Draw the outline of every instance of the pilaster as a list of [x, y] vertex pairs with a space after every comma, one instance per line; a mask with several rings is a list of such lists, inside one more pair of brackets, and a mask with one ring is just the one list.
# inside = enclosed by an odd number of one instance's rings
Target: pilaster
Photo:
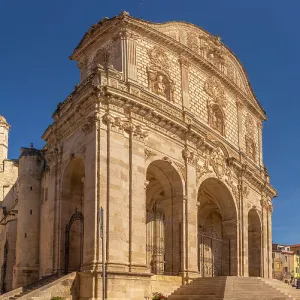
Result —
[[242, 150], [243, 148], [243, 130], [242, 126], [243, 114], [243, 105], [241, 101], [239, 100], [236, 101], [237, 110], [238, 128], [238, 141], [239, 149]]
[[183, 156], [185, 163], [186, 172], [185, 193], [185, 197], [183, 203], [184, 210], [183, 214], [185, 222], [184, 221], [185, 227], [183, 232], [184, 234], [184, 244], [185, 252], [184, 269], [187, 277], [189, 278], [198, 277], [198, 240], [197, 217], [198, 212], [197, 205], [197, 195], [196, 170], [196, 166], [198, 159], [195, 154], [187, 149], [183, 149]]
[[259, 162], [260, 166], [263, 166], [263, 154], [262, 137], [262, 132], [263, 126], [261, 121], [257, 122], [258, 139], [258, 140]]
[[137, 79], [137, 73], [136, 40], [136, 35], [135, 35], [124, 28], [119, 34], [117, 42], [117, 51], [118, 55], [117, 56], [116, 63], [117, 69], [122, 71], [123, 75], [123, 81], [130, 81], [135, 82]]
[[187, 58], [186, 58], [182, 56], [179, 60], [181, 68], [181, 81], [182, 101], [182, 105], [184, 110], [190, 110], [189, 90], [189, 68], [190, 64]]
[[98, 218], [99, 204], [99, 195], [100, 191], [99, 186], [100, 185], [98, 173], [100, 168], [99, 160], [100, 150], [99, 152], [100, 142], [100, 135], [99, 124], [100, 120], [99, 109], [97, 106], [94, 112], [88, 116], [82, 129], [85, 136], [85, 167], [84, 190], [84, 212], [83, 210], [84, 219], [83, 263], [81, 269], [84, 271], [97, 269], [100, 262], [99, 253], [100, 249], [99, 236], [99, 222]]
[[146, 172], [145, 163], [145, 146], [144, 141], [148, 133], [138, 125], [133, 125], [131, 120], [129, 118], [129, 122], [125, 124], [125, 130], [128, 130], [129, 138], [129, 263], [130, 271], [138, 273], [141, 272], [148, 272], [148, 268], [146, 264], [146, 208], [145, 177]]

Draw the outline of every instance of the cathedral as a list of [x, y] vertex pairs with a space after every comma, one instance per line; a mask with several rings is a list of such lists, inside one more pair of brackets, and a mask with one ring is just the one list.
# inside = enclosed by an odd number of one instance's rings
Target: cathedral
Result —
[[153, 23], [132, 17], [126, 11], [115, 17], [103, 19], [89, 29], [69, 58], [78, 63], [80, 82], [66, 99], [59, 103], [53, 116], [53, 122], [42, 135], [45, 144], [44, 149], [22, 148], [18, 160], [8, 159], [8, 135], [10, 126], [5, 118], [0, 115], [0, 241], [1, 293], [7, 293], [53, 276], [71, 279], [74, 290], [66, 299], [115, 299], [152, 299], [152, 293], [159, 292], [168, 295], [195, 279], [224, 276], [272, 278], [272, 199], [277, 195], [263, 161], [262, 126], [267, 117], [252, 89], [243, 66], [235, 55], [220, 39], [195, 25], [184, 22]]

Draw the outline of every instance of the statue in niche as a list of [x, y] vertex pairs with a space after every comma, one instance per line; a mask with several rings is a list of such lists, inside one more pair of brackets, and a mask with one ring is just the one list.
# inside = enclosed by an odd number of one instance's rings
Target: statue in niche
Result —
[[163, 81], [163, 77], [162, 75], [158, 75], [157, 78], [155, 85], [155, 92], [159, 95], [166, 96], [165, 92], [166, 90], [166, 86]]
[[214, 106], [210, 107], [210, 126], [217, 131], [222, 135], [224, 135], [224, 121], [223, 114], [219, 106], [217, 105], [212, 105]]
[[154, 68], [148, 68], [148, 72], [149, 86], [150, 91], [160, 96], [164, 97], [168, 100], [173, 101], [173, 83], [169, 78], [169, 76], [161, 71], [159, 71]]

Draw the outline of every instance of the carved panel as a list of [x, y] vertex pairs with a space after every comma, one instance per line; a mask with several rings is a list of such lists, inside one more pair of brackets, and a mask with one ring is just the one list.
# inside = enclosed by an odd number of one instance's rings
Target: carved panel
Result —
[[214, 76], [212, 76], [206, 80], [204, 87], [205, 92], [211, 97], [214, 102], [218, 104], [222, 107], [225, 107], [227, 104], [227, 100], [225, 92], [225, 90], [219, 79]]

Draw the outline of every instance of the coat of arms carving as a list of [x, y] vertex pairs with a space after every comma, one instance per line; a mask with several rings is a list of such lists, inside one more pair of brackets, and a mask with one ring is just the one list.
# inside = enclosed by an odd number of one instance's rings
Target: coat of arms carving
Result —
[[210, 156], [209, 161], [209, 162], [213, 169], [216, 174], [216, 175], [220, 180], [226, 173], [226, 169], [227, 167], [225, 157], [223, 152], [220, 147], [217, 147], [212, 153]]
[[225, 95], [225, 90], [218, 78], [217, 78], [213, 76], [206, 80], [204, 87], [205, 92], [212, 98], [214, 102], [219, 104], [221, 106], [225, 107], [227, 103], [226, 94]]
[[169, 68], [169, 61], [168, 57], [165, 52], [161, 48], [157, 47], [155, 47], [148, 51], [148, 54], [152, 65], [154, 65], [157, 67], [160, 67], [161, 69], [165, 69], [165, 70]]

